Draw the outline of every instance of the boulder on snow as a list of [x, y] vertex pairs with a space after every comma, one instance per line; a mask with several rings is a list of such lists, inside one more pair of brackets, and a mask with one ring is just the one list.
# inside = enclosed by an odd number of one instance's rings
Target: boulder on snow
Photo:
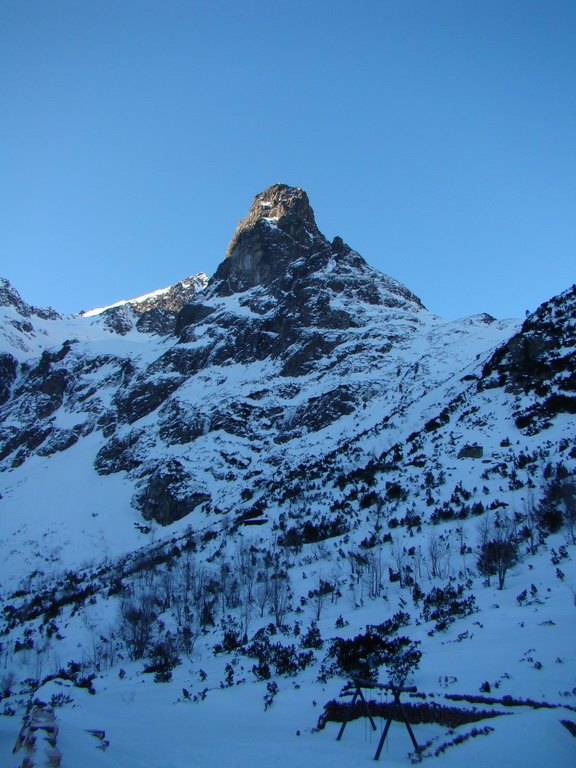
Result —
[[457, 457], [458, 459], [467, 458], [478, 459], [483, 457], [483, 449], [481, 445], [475, 444], [470, 445], [468, 444], [463, 447], [460, 450]]

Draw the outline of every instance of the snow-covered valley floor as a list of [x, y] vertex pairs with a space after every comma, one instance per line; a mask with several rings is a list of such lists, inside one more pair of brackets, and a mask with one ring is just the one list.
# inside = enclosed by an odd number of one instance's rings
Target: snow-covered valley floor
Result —
[[[279, 689], [266, 708], [265, 697], [270, 692], [266, 681], [256, 681], [251, 669], [254, 661], [236, 652], [213, 654], [214, 635], [200, 637], [191, 656], [174, 669], [171, 682], [157, 683], [143, 671], [143, 662], [123, 661], [94, 679], [95, 695], [64, 680], [50, 680], [33, 695], [48, 703], [54, 696], [70, 700], [55, 709], [62, 768], [177, 768], [194, 765], [210, 768], [266, 768], [367, 765], [372, 762], [384, 721], [377, 719], [378, 731], [373, 734], [365, 717], [349, 722], [341, 741], [336, 741], [339, 725], [333, 721], [316, 731], [325, 703], [338, 697], [346, 679], [334, 677], [318, 682], [319, 666], [331, 636], [353, 637], [369, 624], [380, 623], [400, 607], [412, 613], [412, 623], [401, 631], [421, 643], [422, 661], [410, 680], [426, 698], [410, 698], [404, 693], [404, 701], [508, 713], [451, 729], [439, 724], [414, 724], [414, 733], [423, 750], [423, 762], [445, 768], [467, 765], [569, 768], [576, 758], [576, 739], [560, 721], [576, 721], [576, 607], [571, 587], [576, 583], [576, 560], [573, 546], [561, 563], [564, 580], [557, 579], [550, 552], [564, 542], [557, 533], [533, 557], [527, 556], [509, 573], [504, 590], [473, 584], [479, 610], [429, 637], [433, 622], [421, 622], [407, 590], [390, 584], [386, 599], [366, 600], [363, 607], [352, 609], [345, 595], [323, 610], [318, 625], [325, 647], [314, 651], [317, 662], [292, 677], [274, 677]], [[25, 697], [17, 693], [1, 702], [15, 710], [15, 715], [0, 717], [0, 764], [8, 768], [20, 768], [24, 751], [12, 753], [21, 726]], [[403, 724], [394, 721], [380, 759], [386, 765], [407, 766], [414, 758], [412, 745]], [[87, 627], [71, 621], [60, 626], [68, 646], [79, 645], [78, 652], [90, 642]], [[505, 700], [496, 703], [459, 701], [446, 695]], [[235, 670], [232, 686], [223, 688], [227, 663]], [[441, 747], [476, 730], [480, 732], [436, 754]], [[506, 705], [521, 700], [543, 703], [549, 707]], [[105, 731], [106, 750], [89, 730]], [[297, 617], [303, 628], [309, 623], [308, 609]], [[341, 616], [349, 624], [335, 632], [335, 621]], [[270, 617], [251, 622], [250, 635]], [[533, 600], [516, 600], [525, 588]], [[288, 614], [286, 624], [294, 626], [295, 614]], [[377, 703], [381, 692], [368, 692]]]

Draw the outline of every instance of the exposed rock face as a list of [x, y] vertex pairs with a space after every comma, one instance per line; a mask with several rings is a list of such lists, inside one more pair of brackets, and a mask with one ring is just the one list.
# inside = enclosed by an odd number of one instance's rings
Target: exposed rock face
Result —
[[111, 331], [116, 334], [123, 336], [132, 331], [135, 325], [134, 314], [129, 305], [121, 305], [123, 306], [112, 307], [105, 310], [102, 314], [102, 318], [104, 326]]
[[479, 459], [483, 457], [483, 450], [482, 446], [476, 445], [464, 445], [459, 451], [457, 458], [460, 459], [466, 458]]
[[503, 387], [507, 392], [518, 394], [532, 394], [537, 397], [527, 408], [524, 404], [516, 413], [516, 427], [527, 430], [527, 434], [535, 434], [550, 425], [550, 418], [559, 413], [576, 414], [576, 322], [576, 284], [568, 290], [544, 303], [524, 321], [520, 331], [494, 353], [484, 367], [483, 376], [477, 387], [481, 390]]
[[[267, 359], [282, 360], [281, 376], [303, 376], [350, 338], [349, 329], [358, 329], [374, 321], [370, 307], [379, 307], [397, 311], [414, 319], [423, 307], [419, 299], [403, 285], [368, 266], [362, 258], [337, 237], [332, 244], [319, 232], [307, 196], [301, 189], [275, 184], [256, 198], [247, 217], [241, 221], [227, 251], [227, 255], [199, 299], [193, 300], [180, 312], [176, 326], [181, 342], [188, 344], [202, 338], [203, 364], [220, 364], [232, 359], [243, 363]], [[205, 329], [209, 329], [210, 344], [206, 345]], [[222, 300], [234, 296], [234, 305]]]
[[46, 308], [38, 308], [28, 304], [21, 298], [18, 292], [10, 283], [7, 279], [0, 277], [0, 307], [13, 307], [22, 316], [28, 318], [35, 316], [45, 319], [60, 319], [62, 316], [50, 307]]
[[188, 277], [165, 290], [155, 292], [148, 296], [133, 300], [129, 304], [138, 314], [143, 315], [153, 310], [159, 310], [175, 314], [198, 293], [202, 291], [206, 286], [208, 282], [208, 276], [204, 273], [199, 273]]
[[112, 438], [101, 448], [96, 457], [94, 464], [95, 469], [99, 474], [104, 475], [115, 473], [121, 471], [130, 471], [141, 465], [143, 460], [139, 453], [139, 442], [144, 436], [145, 430], [140, 429], [138, 430], [133, 430], [124, 435]]
[[343, 416], [353, 413], [356, 408], [358, 393], [354, 392], [352, 388], [345, 385], [342, 385], [318, 397], [313, 397], [304, 404], [300, 406], [287, 418], [280, 428], [276, 442], [285, 442], [305, 432], [315, 432], [335, 422]]
[[[23, 300], [18, 292], [6, 278], [0, 278], [0, 354], [7, 353], [19, 360], [24, 356], [29, 356], [42, 350], [47, 344], [45, 326], [54, 325], [65, 319], [52, 308], [38, 308], [28, 304]], [[0, 399], [2, 396], [2, 387], [0, 383]]]
[[483, 368], [483, 387], [497, 385], [512, 388], [518, 387], [527, 392], [532, 391], [540, 383], [553, 380], [557, 373], [568, 370], [573, 367], [574, 351], [576, 344], [576, 323], [572, 322], [576, 312], [576, 284], [568, 290], [544, 303], [532, 314], [527, 317], [518, 333], [511, 337], [507, 343], [498, 349]]
[[0, 406], [9, 399], [10, 390], [16, 378], [18, 363], [16, 359], [9, 353], [2, 353], [0, 356]]
[[135, 328], [141, 332], [164, 336], [174, 332], [178, 313], [194, 296], [205, 288], [208, 282], [208, 278], [203, 272], [188, 278], [164, 290], [105, 309], [101, 316], [106, 327], [120, 335], [125, 335]]
[[218, 293], [222, 295], [240, 292], [259, 284], [264, 285], [281, 276], [289, 263], [309, 254], [311, 250], [325, 249], [328, 243], [318, 230], [306, 193], [300, 189], [277, 183], [256, 197], [247, 215], [239, 224], [226, 252], [226, 258], [219, 267], [211, 282], [213, 284], [219, 282]]
[[[326, 264], [330, 259], [347, 261], [353, 269], [368, 268], [364, 260], [338, 237], [331, 243], [318, 231], [313, 211], [303, 190], [282, 184], [275, 184], [256, 197], [247, 215], [239, 224], [226, 252], [226, 257], [209, 282], [212, 295], [223, 296], [245, 291], [256, 286], [266, 286], [275, 281], [282, 280], [277, 287], [286, 292], [293, 288], [292, 283], [295, 277], [310, 276]], [[388, 278], [387, 290], [421, 306], [420, 300], [398, 282]], [[379, 303], [380, 297], [377, 288], [364, 285], [365, 292], [364, 299], [370, 303]], [[334, 274], [332, 287], [335, 291], [344, 290], [345, 284], [339, 282], [338, 276]], [[307, 304], [308, 296], [301, 296], [301, 302]], [[303, 264], [297, 264], [302, 258]], [[376, 270], [369, 270], [377, 275]]]
[[141, 489], [133, 498], [133, 505], [140, 510], [145, 520], [154, 520], [161, 525], [167, 525], [188, 515], [199, 505], [210, 500], [209, 495], [194, 489], [192, 476], [187, 473], [181, 463], [176, 459], [171, 459], [154, 470], [142, 485]]
[[184, 377], [172, 377], [168, 376], [161, 378], [152, 378], [142, 377], [129, 389], [119, 393], [114, 399], [119, 421], [131, 424], [157, 409], [185, 381]]

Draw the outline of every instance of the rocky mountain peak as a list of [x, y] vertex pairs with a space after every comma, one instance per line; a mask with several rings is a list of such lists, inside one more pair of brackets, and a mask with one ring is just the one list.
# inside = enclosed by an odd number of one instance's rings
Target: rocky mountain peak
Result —
[[6, 278], [0, 277], [0, 307], [10, 307], [16, 310], [22, 316], [27, 318], [33, 315], [46, 319], [60, 319], [60, 316], [52, 307], [40, 308], [29, 305], [23, 300], [18, 292]]
[[317, 228], [313, 211], [306, 193], [302, 189], [282, 184], [277, 184], [271, 186], [255, 197], [247, 215], [238, 225], [236, 232], [228, 248], [227, 257], [231, 255], [238, 239], [244, 231], [253, 227], [261, 220], [267, 224], [282, 227], [288, 231], [293, 230], [299, 225], [305, 225], [311, 233], [319, 234]]
[[[277, 183], [256, 196], [247, 216], [239, 224], [223, 260], [200, 297], [194, 297], [178, 314], [174, 333], [185, 343], [192, 341], [196, 332], [191, 326], [208, 323], [229, 329], [232, 323], [245, 325], [248, 321], [243, 310], [238, 317], [230, 317], [230, 305], [220, 301], [236, 294], [238, 303], [252, 312], [251, 324], [259, 317], [264, 325], [259, 330], [267, 334], [275, 334], [283, 351], [291, 346], [302, 329], [340, 330], [373, 322], [370, 306], [405, 311], [411, 315], [425, 309], [419, 299], [402, 284], [368, 265], [366, 261], [338, 236], [330, 242], [319, 230], [306, 193], [299, 188]], [[259, 355], [266, 345], [259, 344]], [[277, 357], [280, 353], [279, 346], [273, 354]]]
[[256, 196], [246, 217], [241, 220], [227, 249], [226, 256], [210, 282], [218, 285], [218, 293], [223, 295], [246, 290], [255, 285], [268, 283], [277, 278], [285, 269], [288, 263], [327, 247], [329, 242], [318, 230], [313, 212], [306, 194], [302, 189], [282, 184], [275, 184]]

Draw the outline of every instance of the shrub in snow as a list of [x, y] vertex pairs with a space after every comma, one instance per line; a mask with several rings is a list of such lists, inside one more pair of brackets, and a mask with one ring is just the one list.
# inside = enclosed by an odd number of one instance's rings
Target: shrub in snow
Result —
[[488, 584], [491, 575], [498, 575], [498, 589], [503, 590], [506, 573], [517, 560], [518, 550], [515, 522], [509, 518], [496, 516], [494, 521], [484, 517], [479, 526], [480, 542], [480, 554], [477, 562], [477, 566], [480, 573], [488, 578]]
[[405, 613], [399, 612], [390, 619], [378, 625], [368, 625], [365, 632], [351, 639], [334, 638], [322, 666], [322, 676], [354, 673], [366, 679], [374, 679], [378, 666], [386, 666], [391, 679], [399, 682], [404, 680], [408, 674], [417, 668], [422, 654], [416, 647], [420, 644], [407, 637], [397, 635], [398, 630], [409, 622], [409, 616]]
[[143, 657], [152, 639], [157, 616], [154, 607], [154, 599], [152, 595], [143, 594], [138, 597], [124, 599], [121, 604], [120, 611], [119, 633], [126, 646], [129, 655], [132, 660], [137, 660]]
[[[86, 676], [82, 674], [82, 665], [73, 661], [69, 661], [66, 668], [61, 668], [56, 672], [46, 677], [42, 680], [41, 685], [53, 680], [66, 680], [71, 682], [77, 687], [82, 688], [86, 688], [90, 694], [94, 695], [96, 691], [93, 686], [93, 682], [96, 677], [94, 673]], [[33, 688], [37, 688], [37, 681], [31, 681], [31, 683], [36, 683]]]
[[301, 643], [301, 647], [307, 649], [320, 649], [324, 645], [318, 628], [316, 622], [312, 622], [311, 626], [306, 633], [302, 636]]
[[440, 631], [444, 630], [457, 619], [470, 615], [476, 611], [476, 601], [474, 595], [463, 597], [464, 588], [462, 584], [455, 587], [449, 583], [445, 588], [435, 587], [423, 598], [422, 617], [424, 621], [436, 621], [435, 630]]
[[74, 699], [70, 696], [64, 693], [60, 693], [56, 694], [53, 694], [50, 699], [49, 704], [50, 707], [55, 708], [62, 707], [67, 704], [73, 703]]
[[525, 603], [527, 599], [527, 591], [525, 588], [516, 598], [516, 599], [519, 604], [520, 605], [525, 604]]
[[553, 533], [558, 531], [565, 525], [572, 544], [576, 544], [576, 482], [567, 475], [567, 471], [563, 464], [557, 464], [553, 470], [549, 470], [548, 474], [551, 475], [545, 488], [543, 497], [537, 509], [538, 524], [544, 534]]
[[5, 673], [4, 673], [0, 679], [0, 699], [7, 698], [11, 695], [13, 686], [16, 678], [14, 672], [10, 671]]
[[406, 490], [396, 481], [386, 481], [386, 492], [385, 496], [387, 501], [403, 501], [407, 498], [408, 494]]
[[425, 595], [425, 594], [417, 583], [415, 583], [412, 590], [412, 597], [415, 604], [419, 604], [418, 603]]
[[269, 638], [268, 630], [264, 629], [257, 633], [252, 643], [241, 648], [241, 653], [246, 656], [257, 659], [258, 663], [253, 666], [252, 671], [257, 679], [263, 680], [271, 677], [273, 671], [278, 675], [294, 675], [308, 666], [314, 661], [314, 654], [310, 651], [298, 651], [294, 644], [284, 645], [280, 642], [272, 643]]
[[266, 710], [272, 705], [274, 697], [278, 692], [278, 687], [277, 682], [271, 681], [267, 683], [267, 693], [264, 697], [265, 704], [264, 709]]
[[292, 527], [278, 541], [282, 545], [298, 549], [302, 544], [315, 543], [347, 533], [350, 529], [349, 523], [343, 515], [339, 514], [332, 518], [328, 518], [323, 514], [318, 522], [313, 522], [307, 519], [300, 528]]
[[505, 576], [508, 570], [517, 561], [517, 544], [512, 541], [492, 540], [482, 544], [480, 555], [477, 562], [477, 566], [480, 573], [488, 578], [493, 575], [498, 575], [498, 589], [502, 590], [504, 586]]
[[172, 677], [172, 670], [181, 663], [178, 653], [175, 638], [168, 632], [163, 639], [155, 643], [150, 654], [150, 659], [152, 663], [145, 667], [145, 672], [150, 673], [155, 672], [154, 682], [169, 682]]
[[242, 644], [243, 640], [242, 632], [238, 623], [230, 614], [220, 622], [223, 630], [223, 639], [221, 643], [217, 643], [214, 647], [214, 653], [216, 654], [224, 652], [228, 653], [236, 649]]
[[220, 686], [221, 688], [225, 688], [230, 687], [234, 684], [234, 669], [231, 663], [227, 663], [225, 667], [225, 681], [221, 681]]

